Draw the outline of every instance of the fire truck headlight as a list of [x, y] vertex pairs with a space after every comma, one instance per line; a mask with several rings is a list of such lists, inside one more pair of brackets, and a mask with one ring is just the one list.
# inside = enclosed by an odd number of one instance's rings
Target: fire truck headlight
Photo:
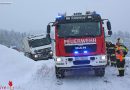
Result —
[[102, 58], [100, 59], [105, 60], [106, 58], [106, 56], [104, 55], [100, 57]]
[[61, 62], [63, 60], [61, 58], [57, 58], [56, 60], [57, 62]]

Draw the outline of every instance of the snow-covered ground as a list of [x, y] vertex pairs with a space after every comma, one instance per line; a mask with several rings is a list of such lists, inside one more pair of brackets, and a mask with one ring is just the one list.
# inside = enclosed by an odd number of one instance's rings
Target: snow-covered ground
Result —
[[60, 80], [56, 79], [55, 75], [54, 62], [51, 58], [51, 60], [40, 61], [36, 62], [26, 57], [21, 53], [18, 52], [14, 50], [1, 45], [0, 46], [0, 86], [0, 90], [9, 90], [9, 88], [5, 88], [3, 87], [8, 87], [8, 82], [11, 81], [13, 82], [14, 90], [130, 90], [130, 58], [126, 58], [126, 69], [125, 76], [123, 77], [119, 77], [115, 76], [118, 74], [117, 68], [108, 66], [106, 69], [106, 73], [104, 77], [96, 77], [92, 71], [91, 72], [83, 71], [75, 71], [66, 73], [66, 77], [65, 78]]

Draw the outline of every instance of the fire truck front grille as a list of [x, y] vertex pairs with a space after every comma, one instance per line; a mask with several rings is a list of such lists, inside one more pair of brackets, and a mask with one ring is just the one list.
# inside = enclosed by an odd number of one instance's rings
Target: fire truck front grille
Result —
[[83, 46], [79, 45], [75, 45], [65, 46], [64, 49], [65, 47], [65, 52], [68, 53], [74, 53], [75, 50], [79, 52], [79, 53], [83, 53], [84, 50], [87, 50], [87, 52], [96, 52], [97, 48], [97, 45], [95, 44], [91, 44], [87, 45], [81, 45]]

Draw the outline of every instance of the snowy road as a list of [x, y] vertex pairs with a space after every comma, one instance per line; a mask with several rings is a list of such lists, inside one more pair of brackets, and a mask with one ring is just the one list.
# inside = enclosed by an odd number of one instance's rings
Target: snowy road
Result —
[[[118, 73], [116, 68], [112, 67], [107, 67], [106, 69], [106, 73], [104, 77], [96, 77], [93, 72], [69, 72], [72, 73], [68, 75], [64, 79], [58, 80], [55, 78], [54, 69], [53, 63], [51, 67], [50, 65], [49, 67], [45, 65], [42, 66], [41, 69], [39, 69], [37, 74], [35, 75], [31, 81], [29, 81], [29, 85], [26, 85], [28, 86], [23, 89], [28, 90], [129, 90], [130, 84], [130, 74], [127, 73], [128, 71], [128, 66], [127, 68], [126, 76], [122, 77], [118, 77], [116, 76]], [[49, 63], [54, 61], [46, 61], [49, 62]]]

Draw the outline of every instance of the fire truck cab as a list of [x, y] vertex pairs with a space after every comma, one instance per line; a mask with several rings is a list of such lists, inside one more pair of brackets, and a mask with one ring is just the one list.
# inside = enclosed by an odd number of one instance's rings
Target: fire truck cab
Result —
[[104, 20], [108, 20], [107, 21], [106, 25], [108, 30], [107, 31], [108, 35], [112, 35], [111, 26], [111, 25], [108, 19], [101, 19], [101, 16], [95, 12], [91, 12], [87, 11], [86, 14], [82, 15], [82, 13], [74, 13], [74, 15], [70, 16], [68, 16], [61, 14], [57, 16], [54, 22], [50, 22], [47, 26], [47, 36], [50, 37], [50, 31], [51, 26], [54, 26], [54, 30], [53, 32], [55, 33], [54, 44], [54, 53], [55, 67], [56, 77], [59, 78], [63, 78], [65, 75], [65, 71], [70, 70], [76, 69], [80, 69], [84, 68], [91, 69], [95, 71], [95, 75], [100, 76], [104, 76], [105, 72], [105, 68], [107, 63], [106, 49], [105, 38], [105, 30], [103, 26], [104, 23], [103, 22]]

